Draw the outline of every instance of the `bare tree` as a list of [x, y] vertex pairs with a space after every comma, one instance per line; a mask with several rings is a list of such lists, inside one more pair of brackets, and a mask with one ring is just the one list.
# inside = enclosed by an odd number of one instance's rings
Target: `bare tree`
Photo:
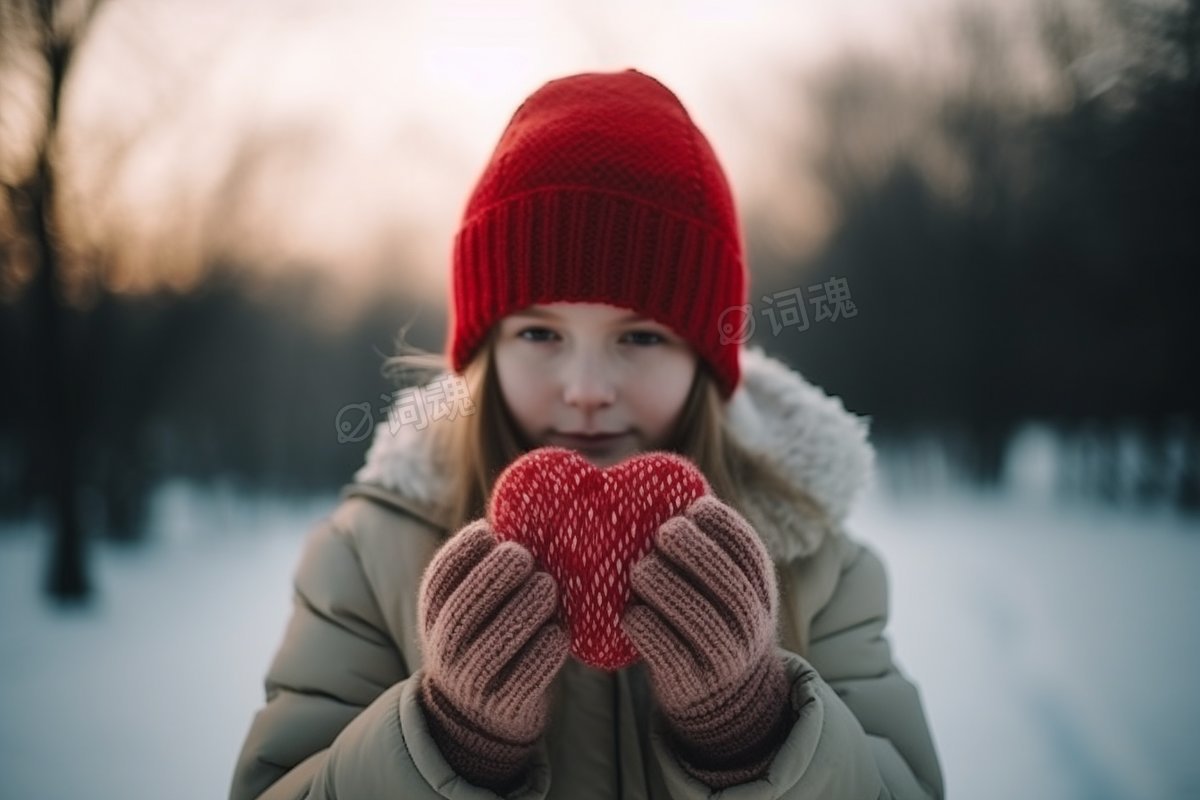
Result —
[[71, 367], [73, 359], [64, 329], [66, 319], [60, 246], [55, 223], [55, 172], [54, 155], [64, 86], [75, 53], [100, 4], [100, 0], [6, 0], [0, 6], [0, 63], [4, 68], [2, 80], [24, 88], [5, 93], [22, 95], [26, 102], [2, 121], [3, 205], [0, 214], [5, 241], [0, 242], [0, 267], [6, 287], [24, 282], [18, 271], [26, 273], [31, 311], [31, 339], [37, 351], [25, 355], [33, 359], [33, 417], [29, 450], [36, 478], [30, 485], [44, 487], [50, 495], [54, 541], [45, 587], [53, 597], [69, 602], [85, 599], [92, 591], [86, 572], [85, 541], [79, 506], [77, 472], [80, 443], [75, 411], [82, 398]]

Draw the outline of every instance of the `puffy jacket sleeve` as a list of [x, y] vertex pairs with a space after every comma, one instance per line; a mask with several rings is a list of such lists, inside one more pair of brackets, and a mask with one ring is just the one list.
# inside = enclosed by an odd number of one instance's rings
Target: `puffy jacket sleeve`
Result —
[[[869, 547], [839, 535], [836, 545], [846, 557], [828, 603], [813, 619], [808, 657], [780, 648], [792, 687], [790, 701], [798, 717], [764, 779], [726, 788], [719, 793], [723, 800], [773, 800], [778, 797], [811, 800], [840, 800], [892, 798], [899, 800], [939, 800], [944, 796], [943, 777], [917, 688], [894, 665], [885, 631], [889, 610], [888, 580], [882, 561]], [[671, 754], [659, 721], [652, 725], [652, 741], [672, 796], [679, 798], [716, 797], [717, 791], [693, 778]]]
[[[307, 539], [294, 580], [293, 612], [265, 680], [266, 702], [253, 719], [235, 767], [229, 800], [363, 800], [401, 796], [415, 800], [445, 798], [496, 798], [494, 794], [465, 783], [454, 774], [429, 737], [415, 691], [421, 675], [419, 668], [411, 672], [399, 641], [413, 641], [403, 610], [381, 607], [377, 584], [395, 574], [405, 581], [404, 566], [385, 557], [400, 555], [372, 548], [375, 559], [364, 564], [354, 537], [332, 518], [315, 527]], [[542, 751], [527, 786], [515, 796], [544, 797], [548, 782], [548, 768]], [[409, 564], [413, 576], [418, 575], [424, 564]], [[415, 592], [399, 590], [396, 597], [412, 598]]]

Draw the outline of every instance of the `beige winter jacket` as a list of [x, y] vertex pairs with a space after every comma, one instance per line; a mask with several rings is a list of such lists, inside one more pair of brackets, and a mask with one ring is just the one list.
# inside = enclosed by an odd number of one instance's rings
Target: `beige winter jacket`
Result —
[[[647, 798], [942, 798], [943, 777], [917, 688], [894, 664], [885, 632], [889, 603], [886, 570], [874, 550], [850, 537], [840, 525], [871, 471], [873, 459], [863, 422], [782, 363], [753, 348], [742, 351], [743, 381], [729, 404], [730, 425], [746, 445], [770, 451], [839, 524], [829, 535], [761, 496], [747, 515], [776, 561], [781, 592], [780, 651], [785, 660], [798, 719], [764, 779], [716, 791], [689, 776], [666, 744], [642, 663], [608, 674], [570, 658], [555, 682], [552, 715], [526, 785], [509, 797], [534, 799]], [[496, 798], [452, 772], [430, 737], [417, 697], [422, 661], [416, 625], [417, 591], [423, 569], [449, 532], [438, 500], [439, 472], [446, 468], [416, 425], [395, 429], [380, 425], [366, 460], [335, 510], [309, 533], [295, 577], [294, 611], [265, 680], [266, 702], [253, 718], [234, 772], [230, 800], [424, 798]]]

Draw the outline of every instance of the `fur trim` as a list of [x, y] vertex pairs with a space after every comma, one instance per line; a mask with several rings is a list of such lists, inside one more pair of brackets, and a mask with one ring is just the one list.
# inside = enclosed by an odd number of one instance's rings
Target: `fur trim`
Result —
[[[781, 504], [778, 499], [763, 492], [752, 492], [747, 499], [747, 519], [758, 531], [773, 558], [780, 562], [812, 554], [820, 545], [830, 525], [838, 528], [873, 475], [875, 453], [867, 438], [869, 418], [848, 413], [840, 399], [823, 392], [790, 367], [753, 345], [741, 349], [742, 381], [726, 407], [731, 431], [749, 450], [768, 456], [786, 477], [814, 498], [828, 519], [817, 519]], [[425, 516], [435, 523], [444, 516], [438, 503], [448, 470], [429, 427], [377, 425], [364, 465], [354, 474], [354, 482], [384, 489], [398, 496], [405, 507], [428, 510]]]

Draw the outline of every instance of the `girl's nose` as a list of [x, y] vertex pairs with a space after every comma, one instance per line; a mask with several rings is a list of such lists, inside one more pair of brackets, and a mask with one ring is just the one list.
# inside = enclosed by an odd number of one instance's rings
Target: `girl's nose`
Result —
[[562, 377], [564, 390], [563, 397], [565, 403], [584, 409], [600, 407], [612, 404], [616, 397], [616, 387], [603, 364], [595, 358], [579, 358], [566, 368]]

